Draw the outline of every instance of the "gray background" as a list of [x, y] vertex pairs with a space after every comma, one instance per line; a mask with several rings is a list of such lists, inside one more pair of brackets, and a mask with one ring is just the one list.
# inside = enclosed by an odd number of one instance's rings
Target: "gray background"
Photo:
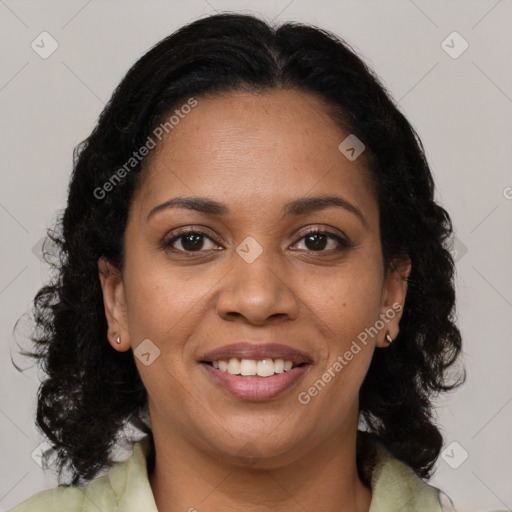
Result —
[[[0, 361], [0, 511], [6, 510], [38, 491], [57, 485], [50, 471], [46, 475], [31, 455], [42, 442], [33, 424], [39, 373], [35, 367], [20, 375], [11, 364], [11, 356], [24, 367], [31, 363], [18, 356], [15, 341], [27, 347], [23, 332], [13, 336], [13, 323], [30, 308], [30, 301], [48, 273], [37, 255], [38, 243], [58, 211], [64, 205], [74, 146], [89, 135], [103, 106], [129, 67], [152, 45], [188, 21], [212, 12], [230, 10], [260, 13], [270, 19], [304, 21], [334, 31], [348, 41], [378, 73], [421, 137], [438, 186], [437, 197], [452, 216], [456, 230], [458, 317], [464, 340], [464, 362], [468, 372], [467, 385], [439, 400], [438, 417], [445, 436], [446, 450], [439, 459], [433, 483], [448, 492], [460, 512], [512, 508], [512, 390], [510, 333], [512, 325], [512, 244], [511, 229], [512, 209], [512, 69], [510, 63], [512, 44], [512, 9], [511, 0], [451, 1], [400, 0], [390, 1], [247, 1], [197, 0], [185, 2], [83, 1], [40, 1], [0, 0], [1, 51], [0, 92], [2, 177], [0, 195], [1, 261], [0, 274]], [[30, 47], [33, 40], [41, 46], [41, 32], [48, 31], [60, 46], [45, 60]], [[456, 36], [446, 37], [456, 30], [470, 46], [455, 59], [444, 50], [459, 53], [465, 43]]]

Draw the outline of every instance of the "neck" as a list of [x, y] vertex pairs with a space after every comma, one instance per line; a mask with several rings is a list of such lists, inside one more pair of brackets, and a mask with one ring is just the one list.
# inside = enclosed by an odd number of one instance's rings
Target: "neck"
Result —
[[309, 510], [320, 510], [328, 512], [368, 512], [371, 500], [371, 490], [363, 484], [357, 472], [356, 457], [356, 428], [352, 429], [350, 434], [342, 437], [339, 432], [330, 439], [325, 440], [289, 464], [270, 469], [259, 469], [249, 463], [242, 465], [224, 462], [201, 451], [193, 444], [183, 440], [170, 437], [168, 432], [160, 436], [155, 424], [153, 430], [156, 454], [154, 470], [149, 478], [159, 512], [219, 512], [233, 512], [241, 510], [248, 512], [271, 510], [275, 512], [289, 512]]

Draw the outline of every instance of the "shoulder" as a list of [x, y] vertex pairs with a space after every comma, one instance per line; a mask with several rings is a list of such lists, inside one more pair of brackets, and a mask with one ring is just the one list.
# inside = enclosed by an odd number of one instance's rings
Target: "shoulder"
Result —
[[9, 511], [7, 512], [31, 512], [36, 510], [39, 512], [62, 512], [81, 512], [83, 509], [84, 493], [82, 488], [75, 486], [66, 487], [64, 486], [59, 486], [52, 489], [42, 491], [32, 496]]
[[365, 443], [370, 443], [370, 448], [366, 448], [366, 453], [368, 464], [366, 468], [372, 491], [372, 498], [370, 512], [387, 512], [391, 510], [401, 510], [409, 512], [444, 512], [439, 489], [430, 485], [416, 474], [411, 467], [395, 457], [375, 436], [365, 436]]
[[42, 491], [32, 496], [8, 512], [32, 512], [36, 510], [40, 512], [83, 512], [91, 510], [106, 512], [117, 510], [118, 500], [108, 476], [103, 476], [93, 480], [85, 486], [58, 486], [54, 488]]
[[133, 450], [133, 455], [123, 462], [115, 462], [108, 471], [106, 475], [96, 478], [84, 486], [58, 486], [52, 489], [39, 492], [7, 512], [32, 512], [36, 510], [40, 512], [81, 512], [98, 511], [107, 512], [121, 510], [128, 512], [144, 510], [146, 512], [157, 512], [147, 473], [146, 462], [149, 445], [147, 437], [135, 443]]

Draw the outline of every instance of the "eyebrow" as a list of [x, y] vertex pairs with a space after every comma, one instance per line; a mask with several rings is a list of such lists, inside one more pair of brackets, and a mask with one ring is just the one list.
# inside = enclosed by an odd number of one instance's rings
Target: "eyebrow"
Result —
[[[361, 211], [355, 206], [344, 198], [337, 196], [320, 196], [318, 197], [305, 197], [296, 199], [289, 202], [283, 208], [280, 219], [291, 216], [298, 216], [322, 210], [332, 206], [342, 208], [356, 215], [368, 231], [370, 229], [367, 221]], [[229, 208], [224, 204], [206, 197], [176, 197], [154, 207], [147, 216], [147, 220], [159, 212], [171, 208], [182, 208], [197, 211], [208, 215], [225, 216], [230, 213]]]

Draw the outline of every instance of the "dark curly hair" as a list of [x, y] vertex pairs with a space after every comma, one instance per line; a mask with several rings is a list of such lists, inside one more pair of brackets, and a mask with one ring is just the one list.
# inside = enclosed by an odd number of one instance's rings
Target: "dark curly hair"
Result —
[[147, 395], [135, 364], [132, 351], [116, 352], [107, 341], [107, 328], [97, 263], [101, 256], [123, 270], [123, 241], [129, 206], [148, 159], [143, 159], [106, 194], [97, 193], [145, 142], [160, 121], [185, 99], [234, 91], [264, 92], [279, 88], [290, 88], [318, 96], [329, 108], [334, 120], [365, 143], [365, 154], [378, 195], [383, 262], [387, 270], [397, 256], [409, 255], [412, 266], [399, 336], [387, 350], [376, 350], [360, 392], [360, 410], [368, 431], [423, 478], [429, 477], [444, 440], [434, 420], [432, 398], [463, 383], [466, 375], [449, 385], [448, 371], [461, 353], [461, 335], [455, 324], [454, 262], [447, 246], [451, 243], [452, 225], [448, 213], [434, 201], [434, 184], [421, 141], [378, 78], [342, 39], [316, 27], [291, 22], [275, 27], [254, 16], [225, 13], [195, 20], [159, 42], [133, 65], [114, 92], [90, 136], [75, 148], [67, 208], [47, 236], [58, 246], [53, 279], [38, 292], [34, 300], [34, 352], [22, 352], [37, 360], [46, 374], [38, 392], [37, 425], [56, 451], [60, 479], [65, 468], [70, 470], [72, 486], [88, 481], [112, 463], [112, 455], [125, 425], [135, 425], [150, 436], [154, 459], [154, 444], [150, 427], [140, 419], [147, 413]]

